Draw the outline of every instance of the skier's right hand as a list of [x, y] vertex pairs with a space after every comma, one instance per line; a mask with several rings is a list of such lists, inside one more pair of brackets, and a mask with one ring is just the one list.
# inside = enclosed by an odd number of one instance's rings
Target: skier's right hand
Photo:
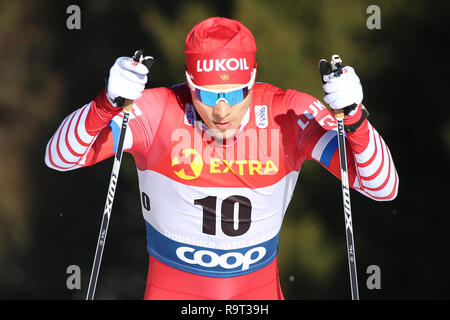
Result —
[[106, 94], [112, 105], [117, 107], [115, 100], [118, 96], [126, 99], [133, 100], [140, 98], [145, 87], [147, 80], [148, 69], [144, 64], [134, 61], [133, 58], [127, 57], [120, 57], [115, 62], [113, 66], [111, 67], [108, 80]]

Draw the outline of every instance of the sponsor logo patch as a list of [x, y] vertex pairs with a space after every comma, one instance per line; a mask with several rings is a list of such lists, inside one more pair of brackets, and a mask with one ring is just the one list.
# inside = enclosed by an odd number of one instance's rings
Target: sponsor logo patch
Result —
[[265, 105], [256, 105], [254, 106], [255, 112], [255, 118], [256, 126], [259, 128], [266, 128], [268, 125], [268, 115], [267, 106]]

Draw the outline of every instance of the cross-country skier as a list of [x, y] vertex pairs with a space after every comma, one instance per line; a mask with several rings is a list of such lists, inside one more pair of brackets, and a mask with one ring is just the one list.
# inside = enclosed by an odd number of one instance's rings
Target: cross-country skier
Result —
[[[123, 112], [116, 104], [118, 96], [135, 101], [123, 149], [133, 156], [137, 167], [143, 214], [146, 224], [149, 260], [148, 278], [144, 299], [283, 299], [277, 268], [278, 238], [284, 215], [291, 198], [303, 162], [312, 158], [340, 179], [340, 169], [335, 118], [318, 99], [300, 91], [284, 90], [266, 83], [255, 82], [257, 71], [255, 40], [250, 31], [238, 21], [214, 16], [199, 23], [188, 33], [185, 44], [185, 83], [169, 88], [145, 89], [148, 68], [128, 57], [118, 58], [110, 70], [107, 86], [95, 99], [66, 117], [47, 145], [45, 163], [55, 170], [66, 171], [92, 165], [110, 157], [115, 153]], [[324, 76], [325, 101], [333, 109], [345, 109], [345, 118], [349, 180], [352, 188], [377, 201], [393, 200], [396, 196], [399, 182], [389, 149], [379, 134], [366, 118], [361, 106], [363, 95], [361, 84], [353, 68], [346, 66], [340, 76]], [[357, 107], [347, 107], [355, 103]]]

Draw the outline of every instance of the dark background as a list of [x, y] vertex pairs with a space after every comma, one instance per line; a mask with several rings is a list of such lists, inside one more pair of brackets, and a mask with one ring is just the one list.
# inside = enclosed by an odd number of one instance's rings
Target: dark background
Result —
[[[66, 115], [93, 99], [104, 87], [108, 72], [117, 57], [131, 54], [139, 47], [156, 58], [148, 80], [151, 87], [169, 86], [183, 81], [184, 37], [196, 23], [211, 16], [223, 16], [241, 20], [253, 33], [257, 43], [258, 81], [268, 82], [286, 89], [292, 88], [323, 98], [317, 66], [320, 59], [339, 53], [347, 64], [354, 67], [363, 84], [364, 103], [370, 112], [370, 120], [387, 142], [397, 167], [400, 181], [398, 197], [392, 202], [376, 202], [352, 191], [352, 208], [361, 299], [449, 299], [450, 239], [448, 170], [450, 143], [450, 122], [447, 103], [450, 68], [448, 44], [450, 3], [446, 1], [271, 1], [267, 0], [221, 1], [27, 1], [1, 0], [0, 8], [0, 299], [85, 299], [112, 163], [112, 158], [89, 168], [62, 173], [46, 168], [44, 161], [46, 144]], [[340, 182], [315, 162], [304, 164], [294, 197], [286, 214], [280, 239], [279, 267], [282, 286], [286, 299], [350, 299]], [[96, 299], [141, 299], [144, 293], [148, 258], [146, 251], [145, 226], [140, 210], [137, 176], [132, 156], [126, 154], [123, 161], [96, 294]], [[381, 10], [381, 30], [369, 30], [366, 26], [367, 6], [377, 4]], [[82, 277], [81, 290], [68, 290], [66, 268], [70, 265], [79, 265]], [[76, 3], [81, 9], [81, 30], [68, 30], [66, 7]], [[381, 290], [368, 290], [366, 268], [377, 264], [381, 270]]]

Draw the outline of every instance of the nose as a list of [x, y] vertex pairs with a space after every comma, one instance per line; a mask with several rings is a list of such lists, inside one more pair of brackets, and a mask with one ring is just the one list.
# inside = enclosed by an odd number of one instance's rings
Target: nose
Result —
[[231, 108], [227, 103], [222, 100], [220, 100], [213, 109], [213, 114], [212, 114], [215, 120], [220, 120], [218, 121], [225, 119], [231, 112]]

